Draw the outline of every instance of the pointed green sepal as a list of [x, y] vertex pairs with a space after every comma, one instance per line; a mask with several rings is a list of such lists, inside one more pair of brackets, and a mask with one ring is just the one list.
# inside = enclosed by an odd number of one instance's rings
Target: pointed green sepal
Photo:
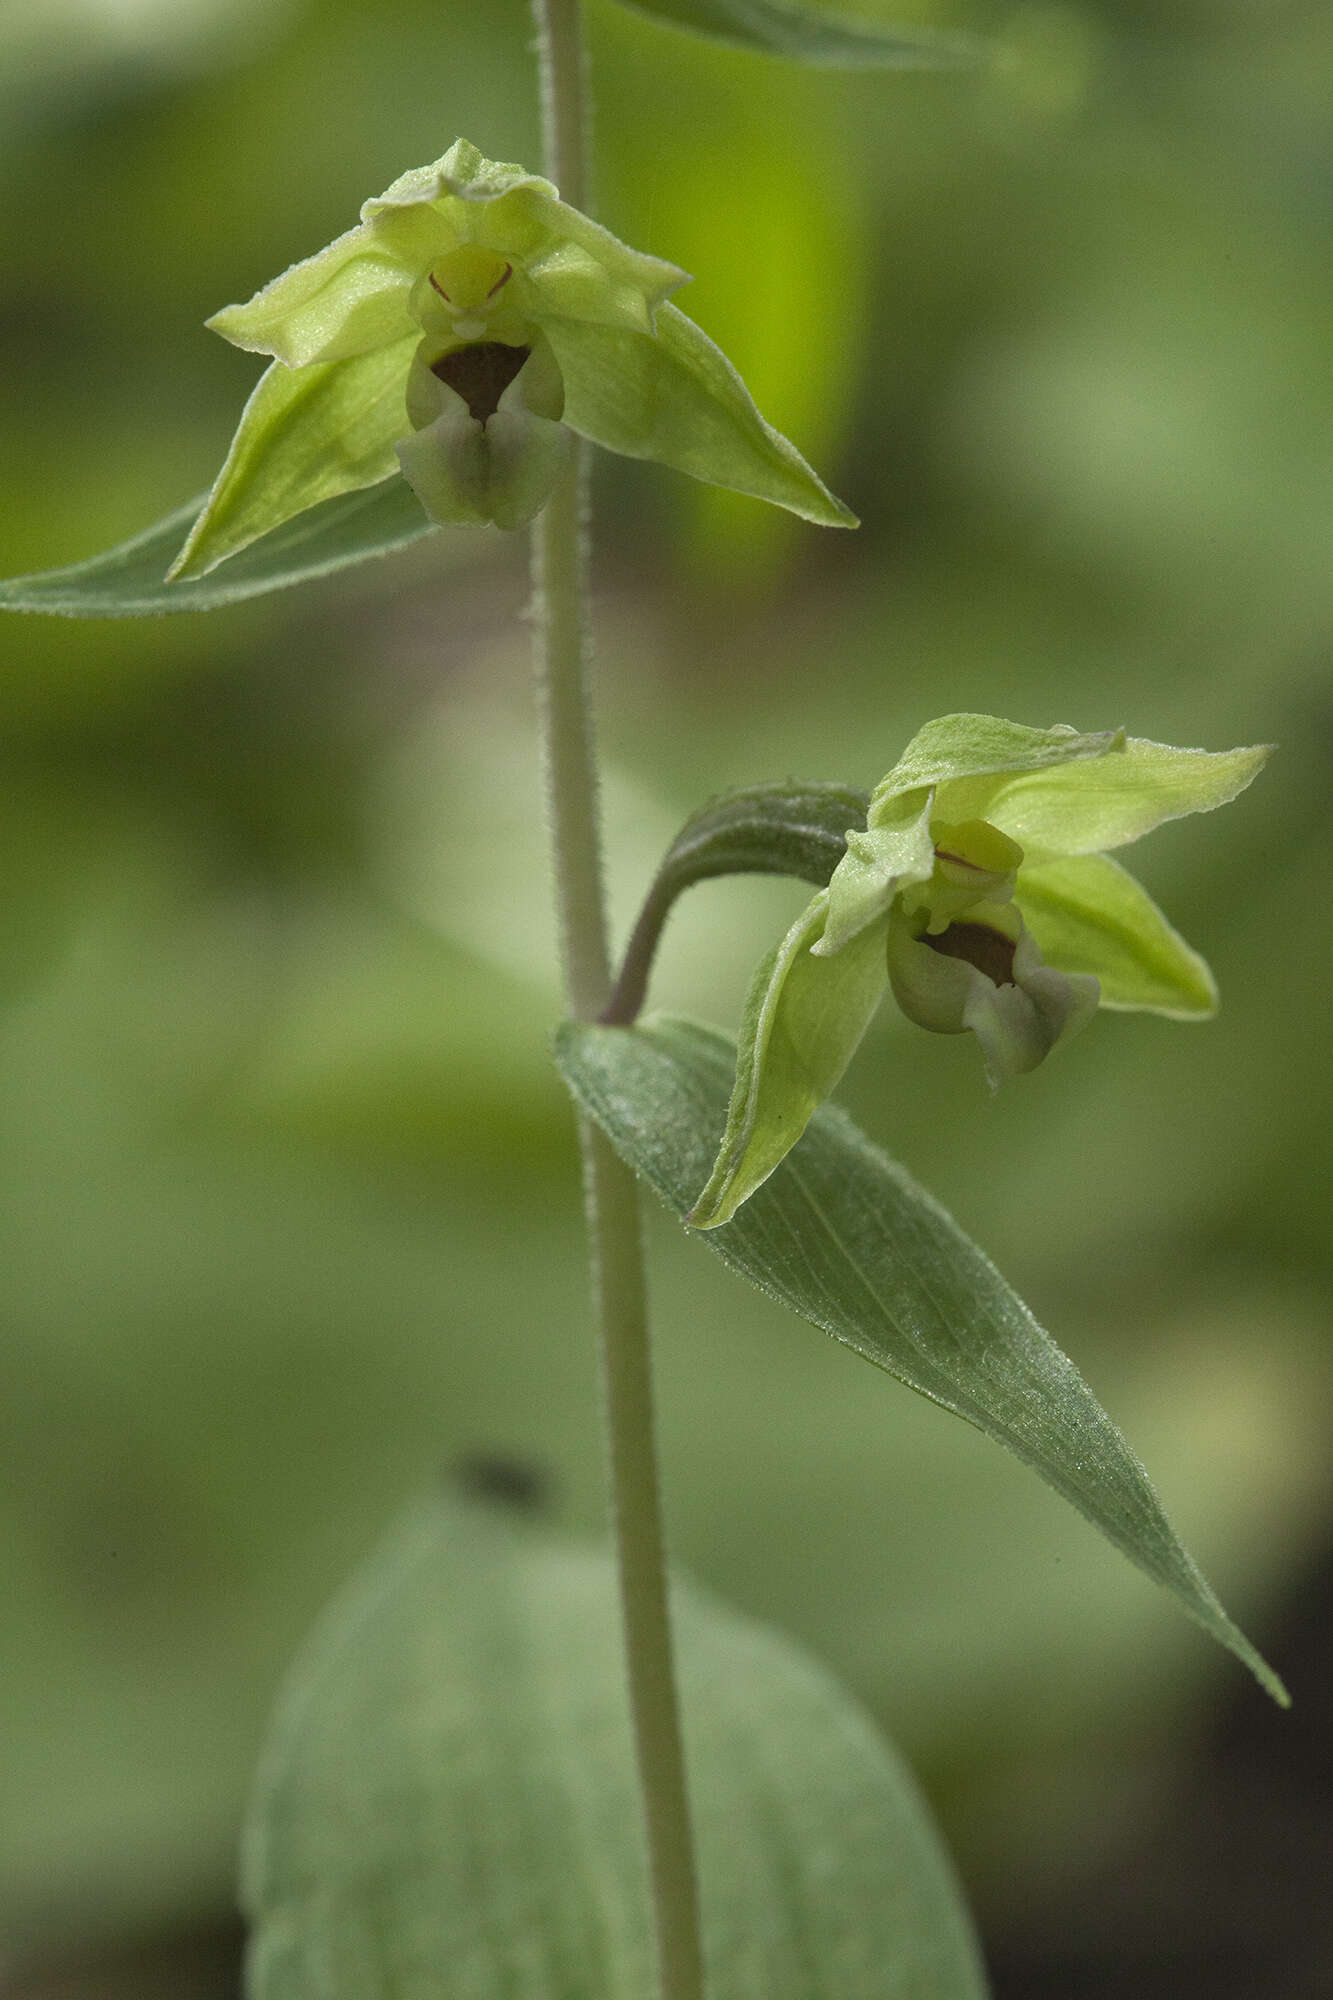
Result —
[[857, 517], [825, 487], [792, 444], [763, 419], [734, 367], [702, 330], [669, 303], [657, 310], [654, 335], [608, 326], [553, 320], [545, 328], [565, 384], [565, 422], [593, 442], [628, 457], [653, 459], [702, 480], [762, 499], [821, 525], [852, 527]]
[[943, 816], [986, 818], [1021, 843], [1030, 862], [1064, 855], [1089, 854], [1130, 844], [1168, 820], [1212, 809], [1232, 800], [1250, 784], [1271, 753], [1269, 745], [1215, 753], [1119, 736], [1105, 755], [1004, 772], [941, 786], [936, 802]]
[[1102, 1004], [1113, 1009], [1149, 1011], [1182, 1020], [1204, 1020], [1216, 1012], [1218, 999], [1215, 981], [1205, 961], [1179, 934], [1136, 879], [1107, 856], [1094, 854], [1061, 858], [1024, 867], [1015, 900], [1047, 963], [1066, 972], [1092, 974], [1100, 983]]
[[828, 892], [820, 892], [756, 973], [747, 998], [739, 1039], [736, 1077], [725, 1131], [712, 1173], [689, 1218], [694, 1227], [712, 1229], [730, 1220], [742, 1202], [771, 1175], [799, 1139], [814, 1111], [836, 1086], [865, 1032], [886, 985], [885, 923], [868, 928], [832, 958], [816, 958], [809, 947], [821, 936], [827, 914]]
[[198, 577], [293, 516], [332, 497], [373, 485], [399, 472], [393, 444], [405, 434], [404, 384], [416, 337], [367, 354], [295, 370], [275, 361], [261, 378], [244, 411], [230, 451], [203, 510], [169, 573], [172, 578]]

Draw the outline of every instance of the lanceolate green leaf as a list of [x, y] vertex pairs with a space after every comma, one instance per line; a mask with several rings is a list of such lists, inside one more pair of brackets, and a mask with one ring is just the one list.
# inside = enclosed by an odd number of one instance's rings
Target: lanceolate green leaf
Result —
[[219, 609], [246, 599], [331, 574], [345, 567], [404, 548], [434, 530], [406, 482], [397, 476], [371, 488], [346, 494], [304, 512], [258, 540], [203, 578], [166, 583], [166, 572], [208, 496], [199, 496], [141, 533], [85, 562], [0, 582], [0, 609], [78, 617], [124, 617]]
[[842, 68], [954, 68], [975, 65], [990, 59], [986, 44], [965, 35], [932, 34], [929, 30], [895, 26], [805, 6], [783, 4], [783, 0], [625, 0], [634, 9], [675, 26], [744, 47], [754, 48], [816, 66]]
[[[412, 1513], [326, 1619], [294, 1672], [276, 1720], [245, 1842], [244, 1897], [255, 1924], [247, 1988], [255, 2000], [643, 2000], [656, 1994], [614, 1572], [610, 1559], [468, 1502], [439, 1500]], [[983, 2000], [984, 1978], [950, 1868], [908, 1775], [868, 1722], [825, 1673], [783, 1640], [683, 1586], [675, 1589], [675, 1635], [699, 1862], [710, 2000]]]
[[[938, 1205], [834, 1107], [817, 1110], [799, 1147], [727, 1224], [702, 1238], [728, 1264], [761, 1289], [919, 1392], [976, 1425], [1029, 1464], [1247, 1666], [1276, 1700], [1286, 1703], [1282, 1684], [1225, 1612], [1171, 1527], [1146, 1474], [1077, 1371], [984, 1256]], [[709, 1167], [728, 1096], [735, 1051], [725, 1037], [695, 1024], [664, 1018], [635, 1030], [565, 1024], [556, 1045], [561, 1068], [578, 1102], [605, 1130], [618, 1150], [683, 1220]]]

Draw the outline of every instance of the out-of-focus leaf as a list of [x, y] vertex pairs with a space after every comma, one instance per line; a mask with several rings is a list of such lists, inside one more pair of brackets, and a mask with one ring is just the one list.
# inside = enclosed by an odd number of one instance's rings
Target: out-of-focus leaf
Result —
[[952, 68], [970, 66], [990, 60], [987, 45], [977, 38], [880, 23], [870, 18], [853, 18], [776, 0], [624, 0], [635, 11], [706, 36], [821, 67], [848, 68]]
[[0, 609], [83, 617], [123, 617], [218, 609], [254, 596], [325, 576], [357, 562], [403, 548], [434, 531], [407, 483], [396, 476], [373, 487], [333, 498], [283, 524], [201, 579], [166, 583], [165, 574], [208, 496], [197, 497], [150, 528], [85, 562], [0, 582]]
[[[568, 1544], [474, 1502], [439, 1500], [412, 1513], [327, 1618], [294, 1673], [276, 1721], [246, 1839], [244, 1897], [256, 1926], [248, 1983], [252, 2000], [355, 2000], [441, 1991], [486, 2000], [649, 2000], [656, 1991], [614, 1572], [608, 1555]], [[910, 1777], [846, 1695], [787, 1642], [684, 1586], [674, 1593], [677, 1648], [700, 1873], [710, 1996], [726, 2000], [980, 2000], [985, 1990], [975, 1944], [948, 1864]]]
[[[1035, 1469], [1209, 1632], [1246, 1664], [1276, 1701], [1287, 1703], [1282, 1683], [1228, 1616], [1171, 1527], [1145, 1472], [1080, 1375], [982, 1253], [936, 1203], [832, 1105], [817, 1110], [801, 1143], [731, 1221], [703, 1238], [730, 1266], [778, 1300], [922, 1394], [976, 1425]], [[558, 1061], [574, 1095], [631, 1164], [683, 1220], [711, 1163], [717, 1133], [725, 1118], [736, 1052], [725, 1036], [691, 1023], [664, 1017], [634, 1030], [564, 1024], [557, 1043]]]

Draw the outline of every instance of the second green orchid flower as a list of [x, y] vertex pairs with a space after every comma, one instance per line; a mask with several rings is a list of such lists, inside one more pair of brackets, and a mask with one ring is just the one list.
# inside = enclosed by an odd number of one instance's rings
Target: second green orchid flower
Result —
[[560, 199], [553, 185], [516, 166], [491, 162], [460, 139], [440, 161], [404, 175], [363, 209], [356, 227], [264, 287], [247, 305], [226, 307], [208, 323], [235, 345], [273, 357], [245, 410], [223, 468], [171, 574], [200, 576], [282, 522], [320, 502], [402, 473], [435, 522], [520, 527], [545, 505], [576, 434], [621, 455], [653, 459], [707, 481], [769, 501], [822, 525], [855, 526], [855, 516], [829, 492], [792, 445], [763, 420], [736, 371], [702, 331], [668, 302], [687, 274], [629, 247]]
[[1224, 804], [1247, 786], [1270, 753], [1263, 747], [1214, 753], [1059, 726], [1044, 731], [983, 715], [958, 714], [926, 724], [872, 794], [865, 830], [848, 833], [845, 857], [754, 978], [746, 1004], [728, 1124], [712, 1175], [689, 1220], [703, 1229], [722, 1225], [783, 1160], [842, 1075], [888, 985], [909, 1019], [939, 1033], [974, 1033], [992, 1086], [1033, 1067], [1103, 1006], [1198, 1020], [1214, 1013], [1218, 998], [1210, 971], [1141, 887], [1107, 852], [1136, 840], [1164, 821]]

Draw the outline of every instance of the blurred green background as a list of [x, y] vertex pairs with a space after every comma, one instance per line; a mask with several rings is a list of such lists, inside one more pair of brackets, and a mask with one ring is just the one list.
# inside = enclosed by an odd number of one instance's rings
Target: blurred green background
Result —
[[[597, 638], [612, 889], [619, 932], [673, 828], [713, 790], [786, 773], [871, 784], [927, 716], [962, 707], [1216, 747], [1268, 739], [1281, 754], [1238, 805], [1159, 832], [1134, 865], [1219, 973], [1224, 1012], [1206, 1029], [1114, 1015], [991, 1102], [974, 1048], [880, 1020], [842, 1096], [989, 1249], [1121, 1421], [1223, 1599], [1294, 1682], [1295, 1717], [1271, 1716], [1237, 1669], [1016, 1464], [744, 1289], [664, 1222], [651, 1227], [668, 1510], [680, 1562], [828, 1657], [896, 1733], [932, 1791], [987, 1929], [1002, 1994], [1188, 1994], [1194, 1947], [1217, 1956], [1207, 1992], [1318, 1996], [1333, 1988], [1333, 1940], [1300, 1876], [1332, 1768], [1311, 1641], [1329, 1544], [1327, 767], [1333, 627], [1333, 14], [1308, 0], [1152, 0], [879, 8], [880, 14], [994, 31], [1010, 58], [985, 75], [814, 75], [684, 38], [594, 0], [599, 208], [616, 231], [698, 274], [682, 302], [731, 353], [763, 406], [865, 517], [859, 536], [828, 535], [650, 467], [598, 464]], [[0, 1992], [100, 1995], [227, 1992], [232, 1856], [240, 1810], [276, 1678], [314, 1613], [406, 1496], [467, 1450], [510, 1450], [550, 1465], [562, 1520], [596, 1527], [602, 1494], [570, 1116], [545, 1054], [557, 1002], [530, 704], [522, 538], [444, 533], [400, 558], [204, 620], [3, 623], [0, 1037], [5, 1335], [0, 1351]], [[1, 12], [0, 571], [69, 562], [142, 527], [208, 483], [256, 370], [199, 323], [348, 225], [360, 200], [464, 133], [493, 157], [536, 160], [534, 94], [523, 0], [476, 10], [411, 0], [7, 0]], [[737, 881], [693, 891], [670, 928], [652, 1000], [731, 1024], [751, 965], [803, 898], [799, 886]], [[1245, 1952], [1230, 1869], [1265, 1910], [1267, 1983], [1226, 1984]], [[1200, 1861], [1199, 1824], [1236, 1835]]]

